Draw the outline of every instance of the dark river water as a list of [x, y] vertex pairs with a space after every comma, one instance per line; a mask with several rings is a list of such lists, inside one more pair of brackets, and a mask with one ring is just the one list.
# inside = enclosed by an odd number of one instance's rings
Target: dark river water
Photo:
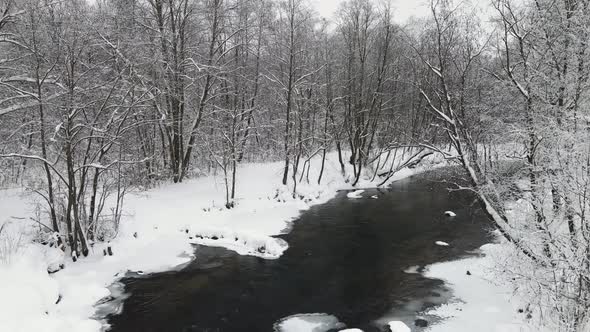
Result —
[[[464, 257], [491, 239], [487, 223], [472, 195], [465, 191], [453, 191], [442, 179], [451, 180], [448, 169], [400, 180], [385, 190], [367, 190], [361, 199], [348, 199], [344, 191], [326, 204], [313, 207], [298, 217], [289, 233], [281, 236], [290, 246], [278, 260], [267, 260], [250, 256], [241, 256], [225, 249], [200, 246], [196, 248], [196, 260], [180, 271], [161, 273], [139, 278], [128, 277], [122, 281], [129, 296], [124, 302], [122, 313], [107, 318], [112, 331], [176, 332], [195, 331], [273, 331], [273, 325], [282, 318], [301, 313], [328, 313], [350, 328], [354, 327], [367, 331], [385, 331], [384, 324], [391, 318], [404, 320], [413, 326], [413, 320], [418, 312], [449, 299], [443, 282], [414, 273], [408, 273], [407, 268]], [[457, 217], [448, 218], [443, 215], [444, 210], [456, 211]], [[434, 241], [444, 241], [451, 245], [446, 247], [436, 245]]]

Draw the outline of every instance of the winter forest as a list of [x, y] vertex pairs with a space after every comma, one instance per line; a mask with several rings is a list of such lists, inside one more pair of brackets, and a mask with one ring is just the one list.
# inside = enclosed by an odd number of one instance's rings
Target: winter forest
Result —
[[[343, 0], [332, 18], [325, 19], [305, 0], [0, 0], [0, 193], [0, 256], [0, 297], [22, 297], [23, 305], [0, 311], [0, 331], [98, 331], [106, 325], [94, 316], [95, 305], [105, 294], [78, 295], [71, 284], [90, 285], [91, 278], [103, 290], [118, 279], [110, 272], [133, 271], [157, 272], [171, 268], [178, 254], [191, 251], [192, 240], [206, 245], [221, 238], [246, 238], [254, 256], [280, 256], [288, 244], [270, 235], [279, 235], [285, 223], [313, 204], [324, 203], [340, 189], [355, 190], [387, 186], [412, 172], [446, 166], [462, 169], [463, 180], [448, 180], [450, 191], [465, 191], [474, 197], [471, 209], [480, 209], [506, 260], [494, 260], [493, 268], [525, 309], [521, 331], [590, 331], [590, 205], [590, 2], [585, 0], [489, 0], [484, 7], [466, 1], [428, 0], [424, 4], [426, 15], [396, 24], [395, 1]], [[162, 220], [140, 227], [139, 197], [162, 190], [179, 191], [166, 202], [187, 208], [183, 221]], [[154, 249], [143, 261], [161, 254], [164, 265], [134, 268], [131, 252], [142, 250], [138, 243], [148, 238]], [[37, 275], [34, 305], [17, 290], [22, 275]], [[217, 201], [204, 185], [214, 178]], [[164, 198], [145, 198], [144, 205], [163, 204]], [[263, 214], [267, 205], [290, 212]], [[198, 225], [190, 224], [191, 204], [200, 221]], [[194, 190], [202, 190], [202, 202], [191, 198]], [[87, 277], [94, 269], [110, 276]], [[25, 267], [16, 265], [28, 259], [35, 261]], [[120, 263], [100, 262], [119, 256]]]

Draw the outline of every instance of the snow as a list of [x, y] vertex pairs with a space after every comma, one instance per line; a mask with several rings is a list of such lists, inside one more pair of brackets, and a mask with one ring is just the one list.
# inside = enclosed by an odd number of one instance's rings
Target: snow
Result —
[[2, 263], [9, 265], [12, 261], [20, 259], [15, 255], [25, 245], [27, 240], [32, 236], [30, 228], [31, 222], [27, 219], [34, 214], [34, 209], [30, 206], [34, 201], [23, 199], [23, 196], [28, 193], [20, 189], [7, 189], [5, 190], [0, 190], [0, 267], [2, 267]]
[[366, 190], [356, 190], [347, 194], [347, 197], [353, 199], [362, 198], [362, 193]]
[[[331, 154], [327, 161], [322, 184], [318, 186], [312, 177], [317, 176], [319, 163], [312, 163], [310, 182], [298, 184], [297, 198], [293, 198], [291, 187], [279, 185], [282, 172], [281, 163], [242, 164], [238, 171], [236, 207], [230, 210], [225, 209], [223, 179], [215, 176], [196, 178], [180, 184], [167, 184], [149, 191], [134, 193], [126, 198], [125, 215], [121, 222], [118, 236], [109, 243], [98, 243], [92, 249], [89, 257], [81, 257], [76, 264], [61, 251], [30, 242], [39, 226], [29, 219], [35, 215], [36, 197], [21, 189], [0, 189], [0, 269], [0, 331], [23, 332], [33, 331], [54, 332], [97, 332], [104, 328], [104, 323], [96, 319], [98, 301], [108, 296], [122, 296], [116, 282], [128, 272], [144, 274], [180, 268], [193, 259], [194, 244], [221, 246], [242, 254], [276, 260], [288, 247], [288, 243], [273, 236], [287, 232], [293, 219], [303, 210], [331, 199], [340, 190], [352, 190], [350, 178], [342, 177], [336, 155]], [[484, 245], [480, 250], [484, 256], [431, 265], [426, 268], [425, 277], [443, 279], [454, 295], [453, 300], [422, 314], [443, 318], [428, 327], [427, 331], [478, 331], [482, 332], [545, 331], [527, 324], [526, 313], [518, 313], [525, 305], [512, 291], [509, 281], [503, 282], [503, 273], [494, 270], [498, 257], [507, 257], [508, 243]], [[283, 331], [323, 331], [333, 328], [345, 328], [336, 317], [324, 314], [306, 314], [287, 317], [279, 323]], [[402, 169], [389, 182], [406, 177], [423, 169]], [[393, 331], [411, 331], [403, 322], [393, 321], [388, 324]], [[376, 185], [367, 176], [359, 181], [358, 186], [366, 188]], [[352, 198], [362, 197], [363, 190], [355, 190], [346, 195]], [[102, 252], [107, 245], [112, 247], [114, 256], [103, 256]], [[420, 266], [406, 268], [405, 273], [419, 273]], [[47, 269], [57, 270], [62, 263], [66, 268], [53, 274], [47, 274]], [[448, 246], [447, 242], [435, 241], [436, 245]]]
[[440, 241], [435, 241], [435, 244], [439, 246], [448, 246], [450, 245], [446, 242]]
[[[310, 184], [300, 183], [294, 199], [291, 187], [279, 185], [282, 172], [281, 163], [243, 164], [238, 171], [236, 207], [230, 210], [225, 209], [223, 179], [215, 176], [196, 178], [180, 184], [168, 184], [146, 192], [134, 193], [126, 198], [125, 215], [121, 222], [118, 236], [109, 243], [98, 243], [92, 249], [89, 257], [81, 257], [76, 264], [61, 251], [30, 242], [39, 226], [29, 219], [35, 215], [36, 197], [20, 189], [0, 190], [0, 264], [0, 331], [23, 332], [33, 331], [54, 332], [97, 332], [104, 328], [104, 323], [96, 319], [98, 301], [108, 296], [122, 296], [116, 282], [128, 272], [144, 274], [180, 268], [193, 259], [194, 244], [221, 246], [242, 254], [276, 260], [288, 247], [288, 243], [273, 236], [287, 232], [293, 219], [303, 210], [331, 199], [340, 190], [353, 190], [350, 179], [342, 176], [336, 155], [332, 154], [327, 161], [322, 184], [318, 186], [312, 177], [317, 176], [319, 163], [312, 164]], [[483, 256], [436, 264], [426, 267], [425, 277], [444, 279], [455, 297], [448, 303], [422, 314], [443, 318], [428, 327], [427, 331], [478, 331], [483, 332], [544, 331], [527, 323], [526, 313], [518, 313], [525, 305], [512, 291], [508, 281], [502, 283], [503, 273], [494, 270], [498, 257], [507, 257], [506, 252], [510, 247], [505, 243], [485, 245], [480, 249]], [[345, 328], [336, 317], [324, 314], [306, 314], [287, 317], [279, 323], [283, 331], [323, 331], [333, 328]], [[405, 169], [397, 173], [389, 182], [420, 172], [420, 169]], [[403, 322], [393, 321], [388, 324], [393, 331], [411, 331]], [[366, 188], [375, 185], [365, 177], [357, 185]], [[351, 198], [362, 197], [363, 190], [355, 190], [346, 195]], [[112, 247], [114, 256], [103, 256], [102, 252], [107, 245]], [[53, 274], [47, 274], [47, 267], [56, 270], [64, 263], [66, 268]], [[420, 268], [416, 266], [405, 269], [404, 273], [418, 273]], [[435, 241], [436, 245], [448, 246], [447, 242]]]
[[505, 243], [486, 244], [480, 248], [481, 256], [430, 265], [425, 272], [425, 277], [445, 280], [445, 285], [451, 288], [454, 297], [447, 303], [425, 312], [425, 314], [439, 317], [443, 320], [430, 326], [428, 331], [437, 332], [475, 331], [484, 332], [517, 332], [550, 331], [529, 324], [526, 319], [526, 313], [519, 313], [518, 310], [524, 307], [521, 299], [515, 296], [509, 281], [504, 279], [504, 274], [495, 269], [497, 260], [512, 249]]
[[280, 257], [284, 251], [288, 248], [288, 244], [282, 239], [265, 236], [261, 236], [257, 234], [246, 231], [239, 232], [220, 229], [216, 230], [213, 229], [203, 230], [198, 231], [191, 243], [212, 246], [220, 246], [234, 251], [242, 255], [248, 255], [257, 256], [269, 259], [275, 259]]
[[[37, 326], [42, 327], [46, 320], [44, 317], [37, 315], [37, 312], [45, 312], [50, 310], [55, 302], [58, 298], [58, 285], [56, 281], [48, 277], [46, 271], [43, 271], [42, 256], [31, 252], [22, 259], [16, 260], [8, 266], [11, 266], [0, 274], [0, 294], [2, 294], [3, 301], [9, 300], [9, 305], [3, 306], [1, 315], [8, 317], [34, 317], [34, 321], [28, 321], [29, 326]], [[3, 327], [2, 331], [15, 331], [22, 330], [16, 321], [7, 320], [8, 325]], [[22, 278], [26, 275], [30, 275], [30, 277]]]
[[454, 217], [457, 215], [452, 211], [445, 211], [444, 214], [445, 216], [450, 217]]
[[61, 130], [63, 123], [61, 122], [59, 123], [55, 126], [55, 128], [54, 133], [56, 134]]
[[284, 318], [275, 325], [275, 331], [282, 332], [324, 332], [335, 329], [341, 329], [345, 327], [345, 324], [341, 323], [335, 316], [319, 313], [315, 313], [311, 314], [298, 314]]
[[86, 165], [87, 167], [99, 169], [106, 169], [109, 167], [100, 164], [98, 163], [93, 163]]
[[392, 332], [411, 332], [411, 329], [404, 323], [400, 321], [392, 321], [388, 323], [389, 327]]
[[[40, 226], [29, 220], [34, 215], [37, 197], [20, 189], [0, 190], [0, 226], [4, 227], [0, 237], [0, 293], [3, 299], [0, 303], [0, 331], [87, 332], [97, 332], [104, 328], [104, 323], [96, 319], [97, 302], [106, 297], [120, 295], [120, 290], [113, 285], [128, 272], [147, 274], [181, 268], [193, 259], [194, 244], [221, 246], [241, 254], [257, 256], [267, 259], [277, 259], [288, 247], [288, 243], [273, 236], [288, 232], [295, 217], [313, 205], [323, 203], [334, 197], [338, 190], [353, 190], [350, 168], [343, 177], [336, 153], [329, 153], [321, 185], [317, 185], [320, 163], [318, 157], [312, 164], [309, 183], [299, 183], [294, 199], [291, 187], [280, 185], [282, 166], [281, 162], [243, 164], [238, 168], [236, 207], [230, 210], [225, 208], [223, 177], [213, 175], [196, 178], [177, 184], [166, 184], [152, 190], [130, 194], [125, 199], [124, 213], [117, 236], [108, 243], [97, 243], [91, 248], [89, 257], [82, 257], [75, 263], [63, 251], [31, 242]], [[401, 170], [386, 184], [422, 171], [424, 167]], [[366, 173], [358, 183], [358, 187], [374, 187], [380, 179], [371, 182], [371, 174]], [[47, 267], [56, 270], [62, 263], [65, 269], [52, 274], [47, 274]], [[102, 256], [108, 245], [112, 248], [114, 256]], [[294, 322], [304, 324], [305, 320], [297, 317]], [[306, 324], [316, 324], [314, 319]], [[357, 190], [355, 195], [360, 196], [361, 191]], [[437, 160], [424, 162], [433, 164]]]
[[24, 219], [32, 214], [33, 212], [30, 206], [31, 201], [25, 200], [22, 196], [27, 194], [24, 190], [18, 189], [5, 189], [0, 191], [0, 225], [2, 225]]

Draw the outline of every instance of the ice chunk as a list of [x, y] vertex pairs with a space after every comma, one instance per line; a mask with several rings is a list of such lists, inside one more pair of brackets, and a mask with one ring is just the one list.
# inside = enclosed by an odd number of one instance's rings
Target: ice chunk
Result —
[[400, 321], [392, 321], [388, 323], [389, 327], [392, 332], [411, 332], [411, 329], [404, 323]]
[[445, 211], [444, 214], [445, 216], [450, 217], [454, 217], [457, 215], [452, 211]]
[[445, 242], [441, 241], [436, 241], [435, 244], [441, 246], [449, 246], [449, 244]]
[[310, 314], [298, 314], [281, 319], [274, 327], [275, 331], [284, 332], [323, 332], [335, 329], [341, 329], [345, 328], [345, 324], [342, 323], [334, 316], [322, 313], [314, 313]]
[[357, 198], [362, 198], [362, 196], [361, 194], [365, 191], [363, 190], [356, 190], [352, 192], [349, 192], [347, 195], [348, 198], [356, 199]]

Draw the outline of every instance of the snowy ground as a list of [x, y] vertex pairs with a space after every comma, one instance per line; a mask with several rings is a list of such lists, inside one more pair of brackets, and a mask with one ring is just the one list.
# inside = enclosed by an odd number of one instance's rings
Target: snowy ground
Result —
[[498, 267], [513, 255], [513, 251], [508, 243], [498, 240], [500, 242], [482, 246], [478, 252], [482, 255], [454, 261], [434, 264], [426, 268], [425, 276], [444, 280], [447, 287], [451, 288], [454, 297], [448, 302], [423, 314], [439, 317], [443, 320], [429, 327], [426, 331], [441, 332], [473, 331], [484, 332], [549, 332], [549, 330], [539, 327], [527, 318], [528, 313], [526, 305], [517, 294], [512, 291], [513, 286], [509, 282], [507, 274]]
[[[281, 163], [245, 164], [238, 169], [237, 200], [235, 209], [225, 210], [223, 178], [212, 176], [193, 179], [181, 184], [169, 184], [153, 190], [128, 196], [125, 205], [126, 216], [122, 219], [118, 236], [109, 244], [114, 251], [114, 256], [103, 256], [104, 243], [95, 245], [90, 256], [73, 263], [58, 250], [30, 242], [38, 226], [27, 220], [35, 213], [33, 197], [21, 190], [0, 190], [0, 225], [5, 225], [0, 240], [0, 252], [3, 260], [0, 264], [0, 331], [23, 332], [35, 331], [48, 332], [96, 332], [104, 328], [104, 322], [95, 319], [97, 302], [106, 297], [115, 295], [109, 287], [128, 272], [147, 273], [174, 269], [190, 261], [193, 256], [192, 243], [222, 246], [243, 254], [254, 255], [269, 259], [277, 259], [288, 246], [285, 242], [272, 236], [288, 231], [291, 221], [312, 205], [325, 202], [334, 196], [339, 189], [353, 189], [342, 175], [335, 153], [328, 157], [322, 185], [315, 185], [319, 163], [311, 163], [310, 184], [298, 184], [297, 198], [293, 200], [290, 188], [279, 185], [282, 170]], [[517, 309], [503, 285], [495, 285], [484, 278], [492, 259], [487, 257], [433, 265], [427, 270], [429, 276], [445, 279], [453, 285], [458, 301], [436, 309], [433, 313], [446, 317], [442, 324], [431, 327], [433, 331], [472, 331], [475, 325], [483, 332], [481, 316], [485, 316], [487, 326], [498, 326], [488, 331], [501, 331], [510, 325]], [[390, 182], [410, 175], [421, 169], [403, 169]], [[373, 187], [379, 179], [372, 183], [368, 176], [358, 184], [357, 188]], [[46, 272], [48, 267], [54, 267], [65, 263], [65, 269], [51, 275]], [[301, 317], [284, 324], [302, 324]], [[465, 269], [470, 269], [472, 276], [465, 277]], [[362, 195], [359, 190], [351, 198]]]
[[[298, 184], [297, 198], [292, 198], [292, 189], [281, 185], [282, 163], [244, 164], [238, 171], [236, 207], [230, 210], [224, 208], [224, 187], [222, 177], [210, 176], [189, 180], [181, 184], [168, 184], [156, 189], [128, 196], [125, 205], [126, 216], [122, 220], [117, 237], [109, 244], [114, 251], [114, 256], [103, 256], [103, 250], [107, 244], [98, 244], [93, 247], [89, 256], [73, 263], [58, 250], [30, 242], [37, 227], [28, 220], [35, 214], [33, 196], [19, 189], [0, 190], [0, 225], [4, 225], [0, 245], [0, 251], [4, 260], [0, 265], [0, 331], [87, 332], [101, 331], [104, 323], [94, 319], [97, 301], [112, 295], [108, 287], [130, 271], [146, 273], [175, 269], [193, 258], [193, 243], [222, 246], [243, 254], [254, 255], [269, 259], [278, 258], [289, 244], [272, 236], [288, 231], [291, 221], [312, 205], [325, 202], [334, 196], [339, 189], [352, 189], [347, 178], [342, 176], [336, 155], [330, 153], [321, 186], [316, 184], [319, 162], [311, 163], [310, 184]], [[403, 169], [391, 181], [411, 175], [418, 170]], [[374, 186], [378, 179], [373, 184], [368, 177], [359, 182], [357, 188]], [[65, 269], [50, 275], [46, 272], [48, 267], [53, 268], [65, 263]]]

